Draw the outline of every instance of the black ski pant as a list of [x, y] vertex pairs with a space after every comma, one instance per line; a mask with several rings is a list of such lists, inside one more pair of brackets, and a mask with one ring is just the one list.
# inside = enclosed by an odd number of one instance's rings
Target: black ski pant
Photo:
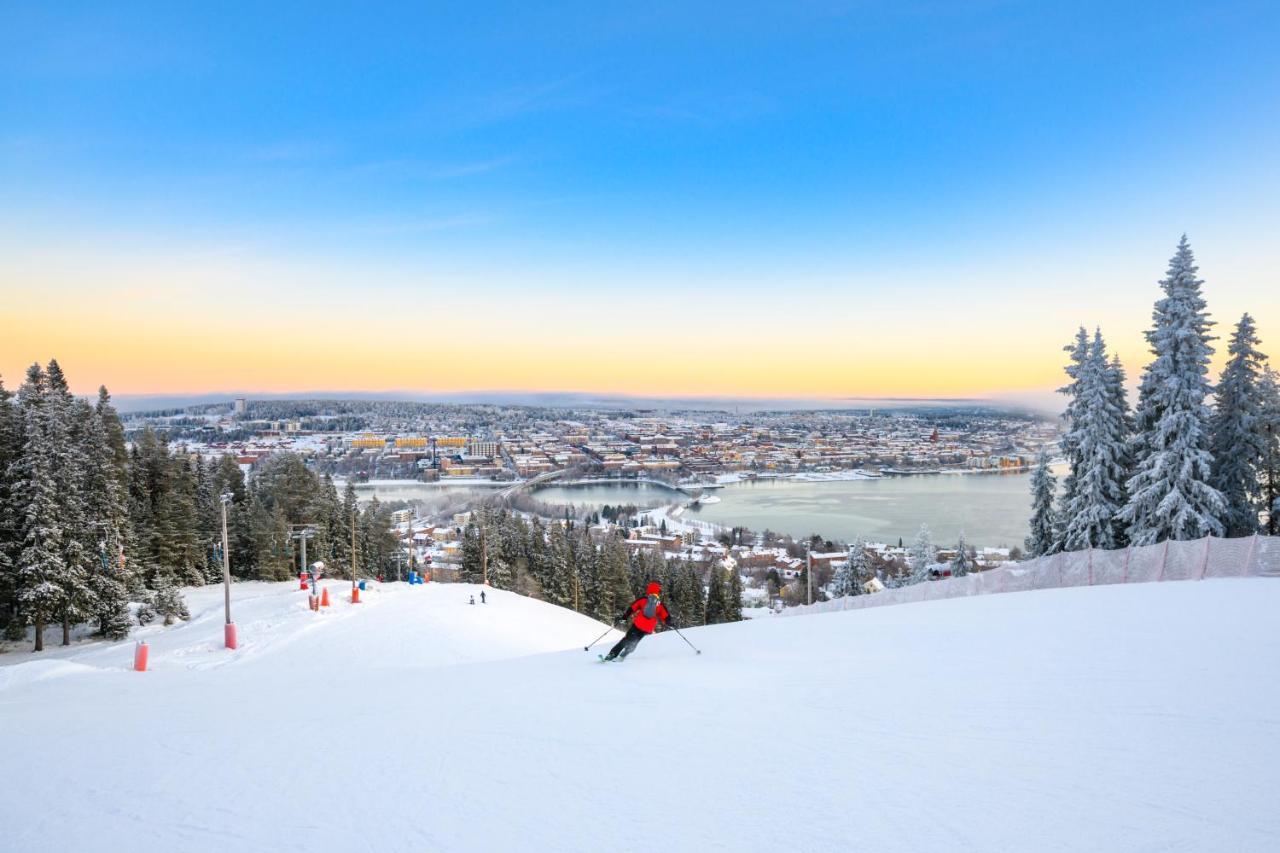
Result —
[[647, 634], [632, 624], [624, 636], [610, 651], [606, 657], [611, 660], [629, 655]]

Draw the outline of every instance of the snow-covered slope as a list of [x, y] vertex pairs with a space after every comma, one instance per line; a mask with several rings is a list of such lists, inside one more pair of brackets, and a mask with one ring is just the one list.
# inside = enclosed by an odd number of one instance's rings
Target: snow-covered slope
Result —
[[604, 628], [575, 614], [501, 592], [472, 608], [466, 586], [381, 587], [357, 607], [338, 600], [332, 612], [312, 615], [289, 585], [237, 586], [237, 615], [246, 646], [237, 652], [221, 651], [218, 590], [193, 592], [193, 623], [151, 633], [154, 672], [128, 673], [129, 644], [83, 648], [61, 656], [3, 655], [0, 670], [1, 840], [11, 849], [392, 851], [459, 850], [1272, 850], [1280, 848], [1274, 793], [1280, 780], [1280, 584], [1272, 579], [1052, 590], [696, 629], [686, 635], [705, 650], [697, 657], [672, 633], [648, 639], [625, 665], [600, 665], [580, 648]]

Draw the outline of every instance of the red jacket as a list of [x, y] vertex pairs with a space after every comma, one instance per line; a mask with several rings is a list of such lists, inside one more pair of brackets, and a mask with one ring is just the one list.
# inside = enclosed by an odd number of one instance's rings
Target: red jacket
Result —
[[655, 618], [648, 617], [643, 613], [647, 602], [647, 596], [642, 596], [631, 603], [626, 612], [628, 616], [634, 615], [633, 625], [646, 634], [654, 633], [658, 621], [670, 622], [670, 614], [664, 604], [659, 600], [656, 610]]

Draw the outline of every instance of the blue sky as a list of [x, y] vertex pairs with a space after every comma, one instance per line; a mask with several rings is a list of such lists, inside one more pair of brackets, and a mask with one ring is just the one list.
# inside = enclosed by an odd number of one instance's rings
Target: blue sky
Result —
[[[819, 335], [839, 334], [834, 314], [882, 329], [924, 309], [921, 345], [941, 359], [950, 317], [971, 329], [998, 317], [1022, 318], [1004, 361], [1044, 348], [1042, 373], [1000, 376], [975, 361], [972, 387], [929, 385], [927, 359], [907, 370], [902, 392], [993, 392], [1047, 387], [1075, 323], [1102, 323], [1126, 358], [1137, 359], [1155, 282], [1182, 231], [1190, 233], [1225, 323], [1246, 306], [1274, 329], [1280, 176], [1280, 13], [1275, 3], [739, 3], [726, 4], [340, 4], [4, 4], [0, 44], [0, 283], [38, 325], [65, 307], [121, 294], [199, 335], [191, 308], [217, 319], [226, 306], [204, 295], [212, 287], [242, 300], [286, 292], [263, 310], [283, 311], [304, 295], [319, 307], [300, 321], [313, 328], [346, 307], [424, 298], [443, 315], [480, 300], [507, 344], [533, 346], [546, 336], [525, 330], [532, 311], [560, 336], [565, 351], [534, 376], [467, 375], [468, 387], [647, 392], [661, 389], [602, 376], [579, 381], [562, 366], [599, 351], [589, 326], [634, 327], [616, 308], [678, 304], [688, 314], [668, 335], [674, 348], [735, 345], [721, 326], [813, 316]], [[886, 389], [865, 375], [828, 367], [803, 393], [857, 394]], [[136, 391], [149, 387], [139, 364], [81, 361]], [[727, 364], [677, 382], [691, 393], [715, 393]], [[0, 352], [4, 375], [45, 353]], [[421, 353], [393, 348], [370, 354], [371, 364]], [[293, 387], [309, 378], [294, 371], [263, 384]], [[724, 382], [726, 394], [752, 390], [746, 374]], [[454, 387], [446, 377], [425, 376], [415, 387]], [[734, 358], [747, 370], [777, 353]], [[650, 340], [638, 335], [629, 343], [642, 358]], [[825, 356], [809, 349], [794, 370]]]

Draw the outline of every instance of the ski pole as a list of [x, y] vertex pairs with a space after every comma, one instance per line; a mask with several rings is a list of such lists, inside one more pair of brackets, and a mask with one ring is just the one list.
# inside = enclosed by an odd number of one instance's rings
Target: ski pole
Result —
[[683, 640], [694, 650], [696, 654], [700, 655], [701, 651], [694, 646], [674, 625], [669, 625], [681, 638]]
[[591, 642], [588, 646], [584, 646], [584, 651], [590, 650], [588, 649], [597, 643], [606, 636], [607, 636], [609, 632], [613, 630], [611, 626], [602, 634], [597, 638]]

